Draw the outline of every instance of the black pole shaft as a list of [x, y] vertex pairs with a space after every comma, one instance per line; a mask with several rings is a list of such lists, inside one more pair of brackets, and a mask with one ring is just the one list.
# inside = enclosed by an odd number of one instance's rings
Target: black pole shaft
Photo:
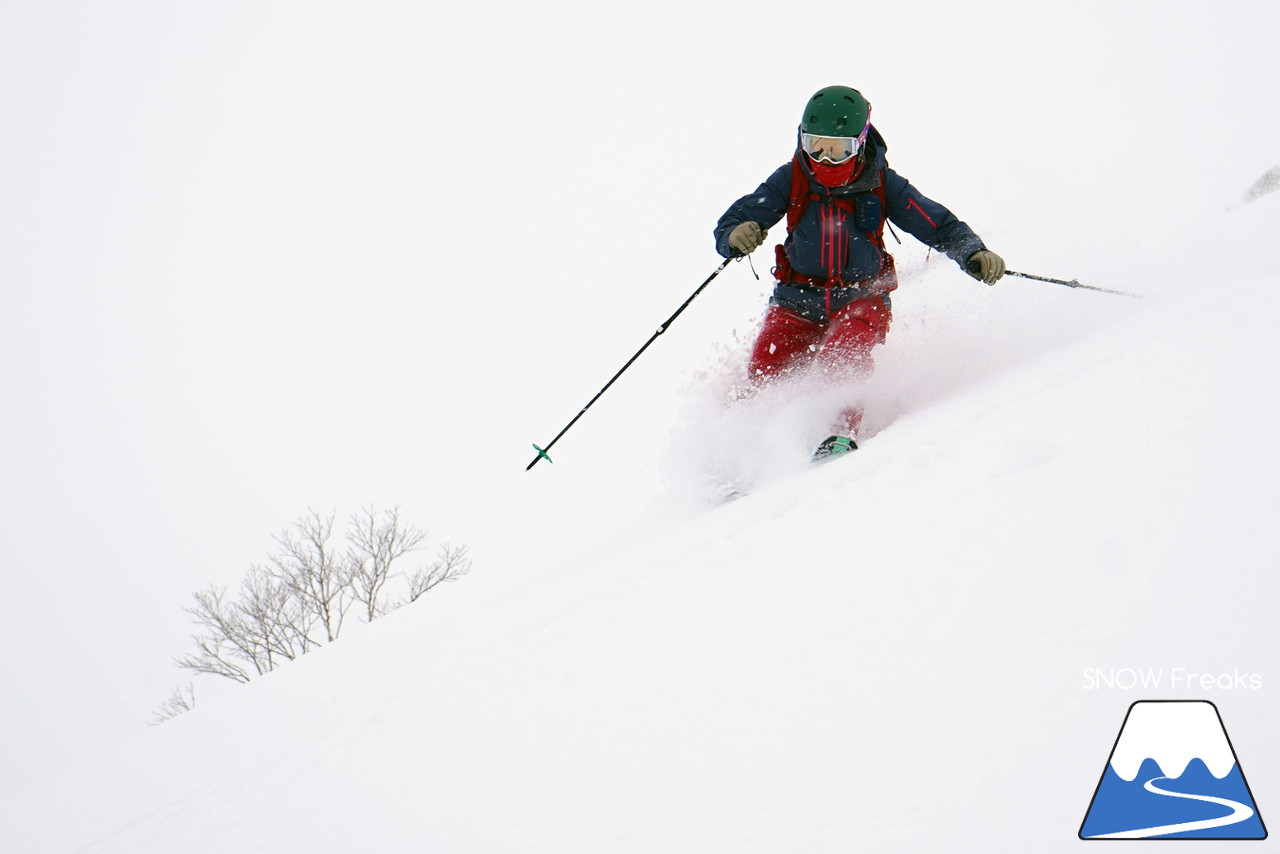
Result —
[[545, 448], [541, 448], [539, 453], [525, 469], [530, 471], [546, 454], [608, 389], [679, 316], [710, 283], [734, 258], [731, 257], [723, 261], [716, 269], [655, 332], [645, 343], [552, 440]]
[[1019, 272], [1006, 269], [1005, 275], [1013, 276], [1061, 285], [1074, 288], [1086, 289], [1100, 292], [1137, 298], [1141, 298], [1141, 295], [1127, 292], [1086, 285], [1074, 279], [1069, 281]]

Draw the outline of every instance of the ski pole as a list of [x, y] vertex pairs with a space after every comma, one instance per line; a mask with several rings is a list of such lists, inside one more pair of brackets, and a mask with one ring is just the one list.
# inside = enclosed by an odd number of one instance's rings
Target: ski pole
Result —
[[1083, 284], [1074, 279], [1070, 281], [1039, 276], [1010, 270], [1006, 270], [1005, 275], [1013, 276], [1061, 285], [1074, 288], [1086, 289], [1106, 293], [1137, 298], [1142, 298], [1142, 295], [1123, 291], [1109, 289]]
[[649, 339], [556, 436], [544, 448], [534, 444], [537, 455], [526, 468], [527, 472], [542, 459], [552, 462], [548, 452], [604, 393], [675, 320], [727, 265], [732, 260], [743, 257], [738, 255], [726, 259], [716, 269], [653, 334]]

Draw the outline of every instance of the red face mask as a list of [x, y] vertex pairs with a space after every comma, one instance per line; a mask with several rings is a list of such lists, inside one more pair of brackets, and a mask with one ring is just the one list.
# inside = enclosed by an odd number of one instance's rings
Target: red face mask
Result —
[[844, 164], [834, 165], [808, 158], [809, 163], [813, 170], [814, 176], [824, 187], [833, 188], [846, 184], [860, 174], [863, 158], [859, 156], [851, 159]]

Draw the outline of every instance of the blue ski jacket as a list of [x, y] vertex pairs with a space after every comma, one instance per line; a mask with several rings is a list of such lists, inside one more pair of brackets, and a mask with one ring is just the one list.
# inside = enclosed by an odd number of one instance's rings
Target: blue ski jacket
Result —
[[[974, 252], [986, 248], [978, 236], [944, 206], [924, 196], [903, 177], [887, 167], [886, 143], [873, 126], [866, 142], [866, 166], [852, 182], [833, 189], [822, 186], [812, 176], [804, 156], [797, 153], [810, 181], [810, 191], [826, 197], [848, 199], [853, 205], [856, 214], [821, 200], [810, 201], [794, 230], [785, 238], [784, 251], [793, 270], [806, 277], [849, 284], [869, 281], [881, 270], [886, 252], [878, 238], [886, 218], [927, 245], [945, 253], [962, 267]], [[756, 191], [735, 201], [720, 218], [714, 231], [717, 250], [725, 258], [735, 254], [728, 242], [730, 232], [740, 223], [753, 220], [766, 229], [775, 225], [786, 213], [791, 196], [793, 167], [790, 161], [774, 171]], [[883, 175], [884, 207], [876, 193]]]

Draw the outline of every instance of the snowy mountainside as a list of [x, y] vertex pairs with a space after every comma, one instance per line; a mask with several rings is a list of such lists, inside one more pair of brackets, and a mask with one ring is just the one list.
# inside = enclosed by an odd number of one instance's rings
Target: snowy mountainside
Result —
[[[908, 356], [958, 340], [904, 311], [901, 360], [886, 354], [873, 392], [887, 410], [872, 441], [850, 459], [777, 475], [742, 500], [714, 509], [691, 507], [682, 484], [617, 537], [486, 583], [478, 573], [363, 632], [0, 805], [0, 850], [19, 852], [381, 851], [386, 852], [920, 851], [1075, 850], [1075, 833], [1132, 694], [1082, 689], [1085, 667], [1178, 664], [1209, 671], [1240, 667], [1263, 673], [1266, 691], [1216, 697], [1265, 815], [1280, 786], [1280, 746], [1273, 735], [1280, 659], [1271, 630], [1278, 547], [1269, 533], [1280, 494], [1280, 452], [1274, 439], [1280, 367], [1272, 320], [1280, 309], [1280, 279], [1270, 241], [1280, 210], [1273, 196], [1223, 221], [1230, 237], [1214, 293], [1178, 270], [1154, 267], [1122, 284], [1151, 295], [1077, 335], [1037, 348], [1032, 334], [991, 361], [915, 364]], [[1006, 283], [1010, 300], [1060, 305], [1067, 314], [1102, 296]]]

